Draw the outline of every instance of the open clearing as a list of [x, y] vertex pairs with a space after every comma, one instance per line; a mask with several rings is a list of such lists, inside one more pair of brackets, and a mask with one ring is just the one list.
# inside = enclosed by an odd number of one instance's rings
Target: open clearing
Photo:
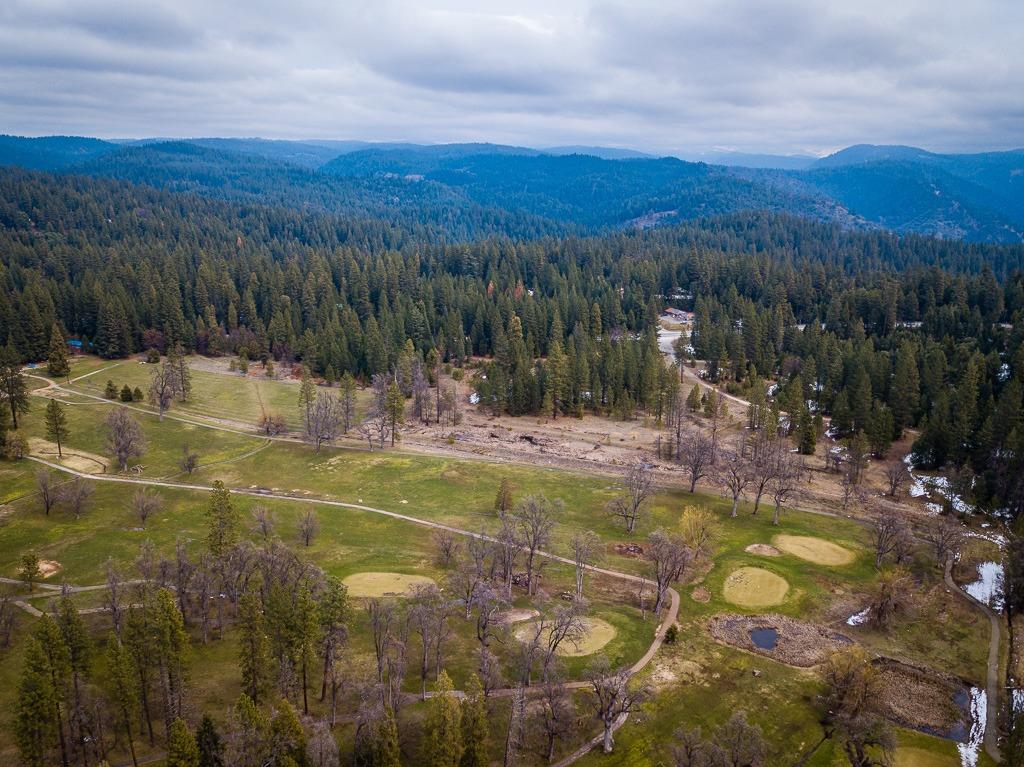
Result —
[[[617, 632], [616, 628], [609, 623], [599, 618], [584, 618], [587, 629], [584, 638], [577, 643], [566, 641], [559, 645], [556, 654], [563, 657], [580, 657], [590, 655], [595, 653], [607, 645], [615, 636]], [[515, 633], [516, 638], [522, 642], [529, 641], [533, 638], [537, 623], [533, 622], [521, 626]], [[541, 632], [541, 643], [546, 642], [550, 630], [546, 629]]]
[[418, 585], [434, 584], [433, 579], [425, 576], [404, 574], [393, 572], [364, 572], [351, 575], [342, 580], [344, 584], [348, 589], [349, 596], [367, 598], [387, 596], [400, 596], [406, 594]]
[[789, 589], [789, 583], [782, 577], [762, 568], [752, 567], [742, 567], [730, 573], [723, 586], [723, 597], [729, 602], [742, 607], [757, 608], [782, 604]]
[[855, 554], [850, 550], [829, 541], [815, 537], [780, 534], [773, 537], [773, 545], [780, 550], [816, 564], [831, 566], [839, 566], [851, 563], [855, 558]]

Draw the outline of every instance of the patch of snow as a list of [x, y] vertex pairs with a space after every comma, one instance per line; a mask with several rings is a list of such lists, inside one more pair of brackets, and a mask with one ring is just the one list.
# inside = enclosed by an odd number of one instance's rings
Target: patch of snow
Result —
[[866, 622], [870, 611], [870, 606], [849, 617], [846, 622], [848, 626], [858, 626]]
[[778, 390], [779, 386], [777, 383], [773, 383], [767, 387], [766, 394], [769, 397], [773, 397]]
[[1010, 376], [1011, 370], [1009, 364], [1005, 363], [1001, 364], [998, 374], [999, 381], [1004, 382], [1008, 380]]
[[473, 391], [469, 396], [469, 400], [470, 404], [478, 404], [480, 400], [479, 394]]
[[970, 693], [970, 709], [972, 721], [970, 733], [966, 743], [956, 744], [961, 762], [961, 767], [977, 767], [979, 754], [982, 746], [986, 726], [987, 712], [987, 696], [984, 690], [972, 687]]
[[1003, 609], [1003, 593], [1004, 569], [1002, 563], [992, 562], [982, 562], [978, 567], [979, 580], [965, 586], [964, 590], [974, 598], [998, 611]]
[[1024, 688], [1012, 688], [1011, 693], [1011, 705], [1013, 713], [1017, 713], [1024, 710]]

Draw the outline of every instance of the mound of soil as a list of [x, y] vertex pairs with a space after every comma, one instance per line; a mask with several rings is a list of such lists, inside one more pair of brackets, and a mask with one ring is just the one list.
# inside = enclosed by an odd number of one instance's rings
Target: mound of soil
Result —
[[782, 553], [776, 547], [766, 544], [757, 543], [749, 545], [745, 549], [746, 552], [762, 556], [773, 557], [779, 557]]
[[698, 586], [691, 591], [691, 598], [698, 603], [708, 603], [711, 598], [711, 592], [704, 586]]
[[[715, 639], [751, 652], [763, 655], [779, 662], [798, 667], [810, 667], [822, 663], [833, 652], [851, 644], [850, 639], [826, 627], [775, 614], [756, 616], [728, 615], [713, 616], [708, 622], [708, 630]], [[773, 648], [765, 649], [757, 646], [751, 638], [751, 633], [763, 629], [774, 629], [777, 633], [777, 639]]]
[[957, 677], [934, 670], [912, 665], [889, 658], [879, 658], [874, 663], [880, 671], [883, 712], [888, 718], [902, 726], [930, 734], [959, 741], [965, 741], [969, 733], [971, 724], [969, 707], [970, 687]]

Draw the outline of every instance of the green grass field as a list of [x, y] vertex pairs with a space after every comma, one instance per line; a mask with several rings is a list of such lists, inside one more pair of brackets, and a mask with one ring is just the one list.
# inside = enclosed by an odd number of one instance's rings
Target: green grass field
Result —
[[[818, 708], [819, 678], [813, 670], [794, 669], [713, 641], [703, 625], [710, 616], [725, 612], [774, 612], [833, 625], [873, 651], [941, 667], [978, 684], [984, 678], [987, 620], [940, 585], [938, 570], [921, 563], [914, 571], [921, 585], [914, 612], [886, 634], [845, 626], [845, 616], [834, 613], [837, 600], [857, 603], [876, 577], [866, 529], [849, 520], [786, 509], [780, 528], [771, 525], [769, 512], [752, 517], [748, 504], [734, 520], [724, 499], [672, 490], [658, 491], [632, 537], [604, 509], [619, 490], [610, 478], [535, 467], [413, 454], [402, 451], [326, 448], [317, 456], [308, 446], [219, 431], [146, 413], [136, 413], [149, 441], [140, 476], [183, 479], [178, 464], [185, 443], [200, 454], [200, 467], [188, 481], [208, 486], [216, 478], [235, 488], [261, 488], [295, 496], [289, 501], [234, 496], [248, 537], [252, 506], [260, 501], [274, 512], [277, 534], [311, 562], [338, 577], [371, 570], [426, 575], [442, 585], [445, 579], [430, 532], [422, 526], [359, 510], [311, 504], [313, 498], [357, 503], [472, 530], [495, 531], [494, 495], [502, 479], [510, 479], [517, 497], [539, 492], [564, 503], [549, 549], [567, 555], [573, 531], [591, 528], [607, 546], [601, 565], [624, 572], [648, 574], [648, 562], [614, 553], [616, 542], [642, 541], [655, 528], [676, 529], [684, 506], [699, 502], [717, 513], [720, 532], [712, 565], [694, 582], [681, 587], [680, 639], [643, 672], [659, 690], [653, 703], [620, 732], [613, 756], [589, 755], [582, 764], [657, 765], [665, 761], [672, 732], [682, 724], [712, 729], [738, 707], [764, 728], [776, 756], [787, 764], [821, 739]], [[171, 556], [179, 539], [197, 556], [204, 544], [206, 492], [159, 488], [164, 505], [142, 531], [130, 510], [132, 486], [98, 481], [87, 511], [77, 521], [60, 508], [45, 517], [33, 492], [37, 463], [0, 461], [0, 500], [8, 503], [0, 520], [0, 575], [15, 577], [21, 555], [29, 550], [62, 566], [51, 582], [102, 584], [108, 558], [130, 575], [141, 545], [148, 540], [160, 554]], [[172, 409], [176, 414], [255, 421], [261, 402], [294, 410], [295, 385], [196, 371], [194, 402]], [[616, 636], [603, 650], [616, 663], [631, 664], [649, 646], [656, 622], [642, 619], [630, 588], [610, 577], [589, 577], [592, 613], [616, 627]], [[235, 638], [230, 630], [222, 641], [192, 647], [189, 686], [198, 708], [222, 713], [238, 693]], [[723, 583], [740, 567], [763, 567], [790, 584], [783, 603], [766, 610], [745, 610], [723, 599]], [[829, 540], [853, 552], [853, 561], [835, 566], [812, 563], [791, 554], [768, 558], [745, 551], [751, 544], [768, 543], [780, 532]], [[74, 397], [67, 407], [71, 450], [107, 457], [103, 421], [113, 405]], [[107, 378], [145, 387], [147, 366], [127, 361], [112, 369], [85, 357], [76, 360], [73, 375], [101, 371], [77, 383], [81, 391], [102, 392]], [[947, 764], [955, 749], [951, 742], [900, 730], [901, 744], [909, 749], [897, 764]], [[448, 654], [455, 684], [462, 685], [474, 667], [477, 642], [471, 625], [456, 620]], [[516, 606], [551, 610], [561, 590], [571, 589], [572, 574], [566, 565], [548, 564], [541, 584], [550, 600], [517, 597]], [[18, 646], [0, 656], [0, 710], [9, 710], [21, 659]], [[365, 660], [371, 651], [365, 614], [357, 609], [351, 639], [352, 658]], [[298, 542], [298, 518], [312, 505], [316, 509], [321, 529], [309, 548]], [[43, 438], [43, 400], [35, 397], [23, 428], [28, 437]], [[830, 742], [823, 744], [805, 764], [823, 767], [844, 763]], [[508, 638], [498, 652], [509, 675], [515, 639]], [[567, 673], [578, 677], [590, 659], [567, 658]], [[74, 597], [83, 608], [101, 603], [99, 592]], [[11, 754], [6, 727], [0, 729], [0, 760]], [[697, 584], [711, 597], [704, 603], [689, 596]], [[88, 621], [102, 633], [106, 617], [92, 614]], [[53, 598], [39, 594], [32, 602], [43, 609]], [[19, 612], [19, 636], [32, 620]], [[580, 711], [586, 727], [597, 729], [588, 712]], [[418, 690], [418, 681], [411, 672], [406, 689]], [[351, 734], [340, 728], [342, 742]]]

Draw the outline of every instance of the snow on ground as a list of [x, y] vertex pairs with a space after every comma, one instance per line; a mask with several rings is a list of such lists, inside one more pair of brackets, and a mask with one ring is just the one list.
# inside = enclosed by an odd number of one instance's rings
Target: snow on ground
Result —
[[[954, 491], [948, 478], [944, 476], [933, 476], [914, 473], [911, 455], [908, 453], [903, 459], [911, 478], [911, 485], [909, 491], [909, 495], [914, 498], [933, 495], [949, 500], [953, 509], [959, 514], [971, 514], [976, 511], [975, 507], [966, 501]], [[941, 504], [926, 504], [931, 512], [936, 505], [941, 511]]]
[[992, 562], [984, 562], [978, 565], [979, 580], [965, 586], [964, 590], [974, 598], [998, 611], [1002, 611], [1003, 603], [1003, 591], [1004, 569], [1002, 563]]
[[847, 625], [854, 626], [858, 626], [866, 622], [870, 610], [870, 606], [851, 616], [846, 620]]
[[1024, 688], [1013, 688], [1011, 691], [1011, 705], [1013, 713], [1017, 713], [1024, 710]]
[[970, 733], [967, 742], [957, 744], [962, 767], [977, 767], [979, 754], [983, 743], [987, 714], [987, 696], [985, 691], [978, 688], [971, 688], [970, 708], [972, 721]]

